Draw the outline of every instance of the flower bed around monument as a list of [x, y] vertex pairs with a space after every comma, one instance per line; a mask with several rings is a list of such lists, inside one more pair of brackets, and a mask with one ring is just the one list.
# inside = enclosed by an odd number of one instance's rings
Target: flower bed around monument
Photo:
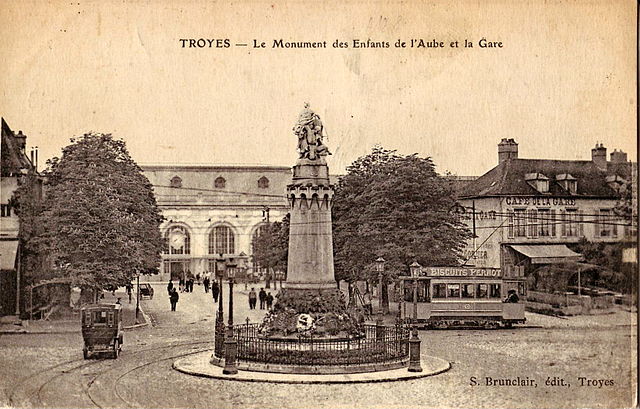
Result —
[[342, 293], [338, 290], [304, 290], [288, 291], [284, 289], [279, 292], [273, 310], [267, 314], [259, 328], [260, 335], [267, 337], [287, 338], [296, 339], [300, 337], [310, 337], [331, 339], [357, 337], [363, 336], [362, 321], [363, 317], [355, 312], [346, 309]]

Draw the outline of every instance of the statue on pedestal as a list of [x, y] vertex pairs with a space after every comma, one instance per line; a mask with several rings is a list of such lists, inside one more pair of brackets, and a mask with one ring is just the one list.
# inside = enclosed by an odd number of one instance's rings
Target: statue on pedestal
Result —
[[309, 108], [309, 104], [305, 102], [304, 108], [300, 114], [297, 122], [293, 129], [294, 132], [298, 138], [298, 144], [297, 149], [300, 159], [304, 159], [315, 160], [322, 156], [326, 156], [331, 154], [326, 145], [322, 143], [323, 135], [323, 125], [318, 115]]

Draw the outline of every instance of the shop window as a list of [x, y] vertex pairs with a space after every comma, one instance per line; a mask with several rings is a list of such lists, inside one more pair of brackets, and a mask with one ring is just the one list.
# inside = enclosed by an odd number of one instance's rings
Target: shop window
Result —
[[477, 287], [477, 298], [487, 298], [488, 294], [488, 285], [486, 284], [478, 284]]
[[220, 189], [225, 188], [226, 184], [226, 182], [225, 178], [221, 177], [219, 177], [215, 179], [214, 183], [214, 187], [218, 189]]
[[[599, 213], [598, 222], [599, 237], [609, 237], [613, 236], [613, 227], [615, 227], [611, 215], [612, 214], [611, 209], [600, 209]], [[617, 229], [616, 234], [617, 236]]]
[[490, 284], [489, 287], [489, 297], [492, 298], [501, 298], [501, 285], [499, 284]]
[[529, 222], [528, 224], [529, 228], [529, 236], [534, 238], [537, 237], [538, 233], [539, 226], [539, 222], [537, 209], [530, 209], [529, 212], [529, 218], [528, 216]]
[[433, 298], [445, 298], [446, 296], [447, 289], [446, 288], [446, 284], [434, 284], [433, 287]]
[[460, 284], [447, 284], [447, 297], [450, 298], [459, 298], [460, 296]]
[[475, 285], [473, 284], [462, 284], [462, 298], [474, 298], [474, 293]]

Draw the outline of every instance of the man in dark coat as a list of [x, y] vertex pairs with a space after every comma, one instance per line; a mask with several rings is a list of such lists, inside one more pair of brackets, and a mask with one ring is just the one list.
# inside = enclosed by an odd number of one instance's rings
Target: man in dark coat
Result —
[[179, 295], [175, 288], [173, 288], [170, 296], [171, 310], [172, 311], [176, 311], [176, 306], [178, 302], [179, 298]]
[[250, 309], [255, 309], [257, 298], [256, 292], [255, 292], [254, 288], [251, 288], [250, 292], [248, 294], [249, 305]]
[[261, 288], [259, 293], [258, 296], [260, 303], [260, 308], [261, 310], [265, 308], [265, 304], [267, 295], [264, 289], [265, 288]]
[[217, 302], [218, 300], [219, 291], [220, 289], [217, 281], [215, 280], [212, 282], [211, 289], [214, 302]]
[[170, 280], [167, 286], [168, 295], [170, 296], [172, 293], [172, 289], [173, 291], [174, 286], [171, 280]]
[[204, 279], [203, 280], [203, 284], [205, 292], [206, 293], [208, 293], [209, 289], [210, 282], [209, 277], [205, 275]]
[[269, 311], [272, 307], [274, 298], [270, 291], [266, 296], [266, 306]]

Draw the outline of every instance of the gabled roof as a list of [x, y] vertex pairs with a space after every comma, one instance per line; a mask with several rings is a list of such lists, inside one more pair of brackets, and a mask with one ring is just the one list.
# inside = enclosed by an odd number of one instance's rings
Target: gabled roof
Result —
[[[594, 197], [610, 198], [618, 196], [615, 190], [608, 186], [606, 179], [607, 175], [616, 174], [630, 181], [630, 163], [609, 163], [606, 171], [598, 168], [594, 162], [588, 161], [555, 160], [541, 159], [511, 159], [506, 160], [463, 188], [460, 192], [460, 197], [503, 196], [522, 195], [543, 196]], [[549, 193], [540, 193], [525, 180], [525, 174], [540, 173], [549, 178]], [[556, 181], [556, 175], [569, 174], [577, 179], [577, 192], [573, 195]]]
[[2, 176], [8, 176], [12, 174], [19, 174], [24, 169], [32, 169], [32, 164], [23, 152], [21, 152], [14, 133], [9, 127], [3, 117], [1, 120], [1, 152], [1, 172]]

